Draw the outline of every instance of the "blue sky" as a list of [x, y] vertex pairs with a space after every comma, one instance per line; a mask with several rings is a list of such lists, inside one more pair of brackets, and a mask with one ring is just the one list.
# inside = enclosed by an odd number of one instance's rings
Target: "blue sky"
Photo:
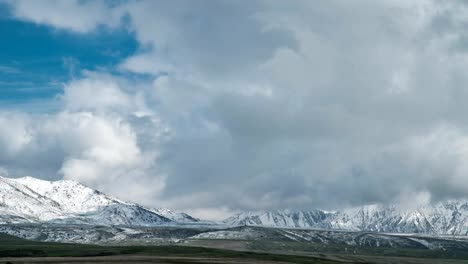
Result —
[[79, 34], [38, 24], [13, 19], [5, 6], [0, 5], [0, 29], [2, 36], [0, 43], [0, 103], [2, 108], [10, 108], [39, 111], [50, 111], [50, 105], [55, 97], [62, 92], [63, 84], [73, 78], [79, 78], [83, 69], [91, 70], [102, 69], [114, 72], [116, 64], [137, 50], [138, 44], [134, 37], [126, 29], [118, 29], [112, 30], [104, 28], [88, 34]]

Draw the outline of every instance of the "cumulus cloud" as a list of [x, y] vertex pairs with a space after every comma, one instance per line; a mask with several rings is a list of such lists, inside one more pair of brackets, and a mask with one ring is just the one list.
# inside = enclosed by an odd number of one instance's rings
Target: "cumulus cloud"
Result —
[[[297, 1], [293, 3], [278, 1], [255, 1], [250, 4], [230, 1], [128, 1], [113, 6], [106, 2], [77, 1], [50, 5], [50, 11], [33, 8], [41, 3], [23, 2], [14, 3], [14, 15], [19, 18], [81, 33], [89, 32], [101, 25], [117, 27], [122, 16], [126, 16], [126, 27], [140, 43], [141, 49], [115, 66], [124, 73], [89, 73], [68, 83], [59, 99], [63, 107], [61, 112], [40, 117], [38, 122], [23, 114], [15, 114], [15, 121], [0, 128], [2, 166], [15, 173], [37, 170], [41, 173], [80, 180], [131, 199], [217, 217], [224, 212], [241, 209], [288, 208], [320, 208], [333, 209], [341, 206], [398, 201], [415, 194], [423, 200], [468, 197], [468, 190], [461, 184], [468, 179], [466, 164], [467, 119], [465, 114], [468, 82], [465, 72], [467, 67], [465, 26], [467, 6], [463, 2], [417, 1]], [[99, 5], [86, 22], [63, 21], [53, 14], [66, 10], [83, 13], [90, 5]], [[48, 158], [40, 157], [45, 165], [12, 161], [12, 157], [28, 159], [49, 152]], [[113, 183], [123, 181], [137, 191], [125, 192]], [[150, 76], [150, 80], [135, 83], [132, 74]]]
[[75, 80], [65, 86], [64, 92], [61, 98], [62, 102], [65, 104], [65, 108], [73, 111], [86, 110], [113, 109], [119, 109], [130, 112], [131, 104], [129, 96], [122, 91], [119, 82], [108, 75], [91, 73], [87, 72], [87, 78]]
[[136, 94], [126, 93], [119, 87], [118, 80], [106, 75], [95, 73], [86, 73], [87, 77], [72, 81], [64, 86], [64, 93], [59, 99], [64, 107], [62, 111], [49, 114], [30, 115], [19, 113], [3, 113], [0, 117], [0, 140], [2, 147], [0, 154], [0, 161], [14, 175], [18, 176], [26, 174], [51, 179], [64, 178], [78, 181], [127, 199], [139, 201], [151, 205], [158, 197], [165, 183], [165, 175], [157, 170], [158, 145], [167, 131], [157, 116], [147, 113], [141, 114]]
[[[46, 118], [37, 130], [39, 140], [54, 140], [44, 145], [40, 145], [39, 148], [50, 148], [53, 143], [63, 154], [63, 159], [57, 173], [65, 179], [75, 180], [128, 199], [146, 202], [156, 198], [160, 190], [164, 185], [164, 177], [158, 175], [156, 169], [151, 167], [156, 165], [157, 153], [153, 151], [144, 151], [140, 148], [136, 132], [127, 120], [118, 117], [88, 112], [62, 112], [52, 117]], [[149, 189], [143, 186], [151, 186]]]
[[3, 149], [2, 154], [5, 156], [10, 156], [15, 154], [19, 152], [31, 141], [32, 137], [31, 133], [28, 127], [28, 122], [29, 118], [25, 115], [8, 113], [1, 113], [0, 118], [0, 143]]
[[48, 0], [39, 2], [30, 0], [26, 0], [14, 1], [6, 0], [6, 2], [12, 4], [13, 8], [13, 15], [17, 18], [33, 22], [39, 24], [44, 24], [56, 27], [62, 29], [69, 30], [80, 33], [90, 32], [101, 25], [113, 28], [119, 25], [121, 18], [124, 14], [122, 10], [117, 6], [108, 5], [106, 1], [91, 1], [69, 0]]

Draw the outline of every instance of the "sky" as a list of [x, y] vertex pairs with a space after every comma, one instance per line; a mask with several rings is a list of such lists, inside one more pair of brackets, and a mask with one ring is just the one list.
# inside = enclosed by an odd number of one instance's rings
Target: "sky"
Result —
[[292, 1], [270, 0], [234, 1], [224, 0], [176, 1], [74, 0], [0, 0], [0, 174], [9, 177], [31, 176], [48, 180], [75, 180], [115, 196], [151, 207], [166, 207], [210, 219], [221, 219], [234, 212], [245, 210], [312, 209], [332, 210], [376, 203], [412, 203], [468, 197], [468, 19], [467, 1], [392, 0], [370, 1], [298, 0]]

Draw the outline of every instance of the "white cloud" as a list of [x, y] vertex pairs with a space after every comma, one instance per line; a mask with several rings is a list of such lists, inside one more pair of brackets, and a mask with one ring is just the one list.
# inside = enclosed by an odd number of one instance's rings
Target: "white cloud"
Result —
[[33, 137], [32, 132], [28, 126], [29, 120], [28, 116], [22, 114], [12, 113], [0, 113], [0, 144], [2, 150], [0, 153], [0, 155], [5, 155], [7, 156], [14, 155], [24, 149], [26, 145], [30, 143]]
[[441, 125], [436, 127], [428, 133], [411, 139], [410, 143], [412, 158], [417, 163], [423, 164], [425, 167], [420, 177], [424, 177], [424, 184], [429, 185], [428, 189], [432, 191], [434, 195], [444, 195], [449, 190], [450, 195], [457, 197], [465, 195], [468, 191], [468, 187], [464, 183], [468, 181], [468, 134], [457, 127], [452, 125]]
[[206, 220], [216, 221], [220, 221], [225, 220], [227, 215], [228, 216], [229, 216], [239, 212], [237, 211], [233, 211], [226, 207], [217, 207], [213, 208], [197, 208], [193, 209], [187, 208], [185, 212], [195, 217]]
[[[232, 1], [173, 2], [147, 1], [129, 1], [108, 9], [103, 2], [14, 2], [16, 17], [82, 33], [92, 31], [101, 25], [118, 26], [122, 14], [128, 14], [128, 29], [140, 43], [140, 50], [116, 65], [126, 73], [119, 77], [108, 74], [86, 73], [83, 78], [70, 81], [59, 99], [63, 107], [62, 112], [33, 118], [27, 116], [1, 120], [0, 137], [3, 161], [10, 172], [33, 171], [39, 162], [21, 163], [22, 158], [31, 161], [39, 160], [65, 177], [83, 181], [120, 195], [181, 209], [200, 207], [192, 210], [215, 218], [232, 209], [286, 207], [334, 207], [391, 201], [417, 194], [423, 199], [441, 199], [453, 196], [468, 196], [468, 189], [462, 188], [466, 173], [466, 104], [468, 81], [466, 77], [468, 43], [465, 36], [466, 6], [459, 2], [419, 1], [354, 1], [298, 1], [293, 4], [279, 1], [255, 1], [248, 4]], [[132, 73], [154, 76], [152, 80], [134, 84]], [[65, 20], [72, 13], [79, 14], [80, 21]], [[41, 159], [45, 153], [51, 153], [48, 160]], [[447, 128], [439, 128], [441, 123], [450, 124]]]
[[131, 98], [121, 90], [120, 85], [116, 79], [104, 74], [88, 73], [86, 77], [82, 79], [75, 80], [65, 86], [64, 93], [61, 97], [61, 101], [65, 104], [65, 108], [72, 111], [89, 110], [93, 111], [101, 109], [119, 109], [123, 111], [130, 111], [132, 106]]
[[119, 25], [122, 15], [124, 15], [123, 11], [118, 7], [109, 8], [105, 1], [91, 1], [69, 0], [47, 0], [43, 1], [25, 0], [20, 0], [16, 1], [9, 1], [14, 6], [13, 13], [15, 17], [36, 23], [50, 25], [61, 29], [65, 29], [80, 33], [86, 33], [96, 29], [97, 26], [102, 25], [110, 27], [115, 27]]
[[147, 147], [157, 147], [157, 142], [153, 142], [153, 146], [147, 146], [145, 150], [139, 145], [137, 132], [130, 122], [119, 117], [104, 115], [98, 115], [87, 112], [78, 112], [72, 113], [66, 112], [46, 121], [46, 123], [40, 128], [45, 137], [51, 137], [59, 141], [58, 145], [63, 147], [66, 157], [59, 171], [65, 179], [73, 179], [101, 189], [110, 193], [118, 194], [120, 197], [147, 203], [158, 197], [164, 185], [164, 178], [155, 168], [157, 160], [157, 149], [152, 149]]
[[100, 163], [111, 166], [120, 164], [125, 165], [133, 165], [140, 154], [136, 141], [136, 136], [133, 132], [131, 127], [123, 120], [109, 116], [100, 116], [87, 112], [63, 112], [51, 118], [44, 120], [40, 128], [42, 133], [47, 136], [53, 137], [66, 151], [74, 156], [78, 155], [85, 158], [97, 161]]
[[149, 53], [142, 53], [144, 54], [135, 55], [126, 59], [120, 66], [121, 69], [127, 70], [133, 72], [145, 74], [151, 74], [155, 75], [163, 73], [167, 74], [168, 73], [173, 73], [174, 71], [173, 67], [168, 63], [164, 62], [157, 54]]
[[[137, 115], [139, 95], [129, 93], [120, 88], [119, 80], [110, 76], [97, 73], [87, 73], [83, 79], [73, 80], [65, 86], [63, 96], [59, 97], [64, 109], [58, 113], [30, 115], [17, 113], [1, 113], [0, 118], [0, 164], [5, 164], [7, 169], [12, 171], [12, 176], [34, 175], [49, 178], [61, 177], [76, 180], [120, 197], [153, 205], [161, 193], [165, 183], [165, 175], [157, 170], [158, 146], [167, 130], [153, 113], [147, 112], [143, 115]], [[51, 166], [45, 171], [37, 170], [43, 166]], [[50, 171], [54, 174], [43, 175]]]

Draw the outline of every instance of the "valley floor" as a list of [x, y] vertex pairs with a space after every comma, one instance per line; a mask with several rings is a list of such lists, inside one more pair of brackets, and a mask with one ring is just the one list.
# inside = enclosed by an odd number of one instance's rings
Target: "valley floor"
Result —
[[[125, 255], [105, 256], [83, 257], [27, 257], [5, 258], [0, 258], [0, 263], [28, 264], [35, 263], [99, 263], [103, 264], [110, 263], [159, 263], [163, 264], [176, 263], [196, 263], [200, 264], [204, 263], [211, 264], [251, 264], [255, 263], [262, 264], [276, 264], [299, 263], [322, 264], [358, 263], [365, 264], [363, 263], [388, 264], [466, 264], [468, 261], [460, 260], [436, 259], [416, 258], [394, 257], [360, 256], [330, 255], [319, 254], [314, 256], [290, 256], [278, 255], [270, 260], [264, 260], [257, 258], [233, 257], [217, 257], [195, 256], [187, 257], [171, 256], [155, 256]], [[278, 257], [278, 261], [273, 259]]]
[[291, 262], [266, 261], [255, 259], [224, 258], [194, 257], [174, 257], [152, 256], [137, 256], [119, 255], [117, 256], [84, 257], [50, 257], [16, 258], [7, 258], [0, 260], [7, 264], [9, 262], [14, 263], [66, 263], [99, 263], [103, 264], [110, 263], [138, 263], [142, 264], [149, 263], [159, 263], [163, 264], [176, 263], [208, 263], [231, 264], [249, 264], [254, 263], [265, 264], [276, 263], [274, 264], [289, 263]]
[[[0, 264], [7, 263], [221, 263], [303, 263], [307, 264], [370, 263], [382, 264], [387, 263], [420, 264], [457, 264], [468, 263], [468, 237], [432, 237], [401, 234], [397, 235], [363, 232], [351, 232], [316, 230], [284, 229], [257, 227], [242, 227], [219, 229], [208, 229], [204, 227], [181, 228], [175, 227], [142, 228], [114, 227], [65, 226], [9, 225], [0, 227], [0, 229], [11, 234], [0, 233]], [[83, 243], [72, 244], [75, 240]]]

